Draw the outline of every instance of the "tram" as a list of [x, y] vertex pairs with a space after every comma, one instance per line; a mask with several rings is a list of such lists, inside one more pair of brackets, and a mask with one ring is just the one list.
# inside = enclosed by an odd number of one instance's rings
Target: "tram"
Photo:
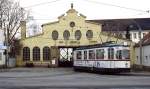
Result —
[[99, 44], [84, 46], [76, 47], [78, 48], [74, 49], [73, 56], [74, 60], [73, 61], [73, 67], [75, 71], [84, 70], [92, 72], [109, 73], [114, 73], [129, 72], [130, 70], [130, 50], [129, 46], [124, 45], [116, 44], [112, 42], [106, 42], [108, 43]]

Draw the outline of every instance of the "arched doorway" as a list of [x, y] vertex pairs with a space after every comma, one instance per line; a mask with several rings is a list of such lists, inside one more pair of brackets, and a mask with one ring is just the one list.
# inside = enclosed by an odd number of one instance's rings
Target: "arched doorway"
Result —
[[69, 47], [59, 47], [59, 52], [60, 52], [58, 64], [59, 64], [59, 67], [72, 67], [73, 65], [73, 57], [72, 52], [73, 54], [73, 48]]

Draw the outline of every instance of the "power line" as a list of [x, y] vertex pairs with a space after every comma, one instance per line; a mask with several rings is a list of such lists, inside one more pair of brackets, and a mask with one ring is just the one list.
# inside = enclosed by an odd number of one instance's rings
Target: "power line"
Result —
[[[84, 0], [84, 1], [92, 3], [99, 4], [103, 5], [116, 7], [130, 10], [141, 12], [144, 13], [142, 12], [149, 13], [149, 10], [144, 11], [144, 10], [137, 9], [133, 8], [130, 8], [122, 6], [111, 4], [102, 2], [90, 0]], [[62, 0], [53, 0], [55, 1], [45, 2], [41, 3], [29, 6], [23, 8], [27, 8], [34, 7], [42, 5], [56, 2], [60, 1]], [[50, 20], [52, 18], [48, 19], [50, 18], [40, 19], [37, 18], [33, 20]], [[38, 12], [38, 14], [39, 14], [39, 13]], [[56, 18], [55, 17], [55, 19], [56, 19]]]
[[140, 12], [144, 12], [149, 13], [149, 10], [145, 11], [140, 9], [131, 8], [117, 5], [106, 3], [97, 1], [89, 0], [83, 0], [88, 2], [92, 3], [90, 2], [94, 3], [108, 6], [116, 7], [126, 9]]
[[26, 8], [34, 7], [47, 4], [57, 2], [62, 0], [53, 0], [55, 1], [45, 2], [36, 4], [29, 6], [23, 7]]
[[[33, 20], [57, 20], [57, 17], [53, 17], [55, 18], [33, 18]], [[27, 18], [26, 20], [31, 20]]]
[[[97, 1], [89, 0], [84, 0], [84, 1], [92, 3], [104, 5], [109, 6], [121, 8], [130, 10], [135, 11], [141, 12], [150, 13], [150, 10], [144, 10], [132, 8], [121, 6], [107, 3]], [[36, 4], [29, 6], [23, 7], [26, 8], [34, 7], [47, 4], [57, 2], [62, 0], [53, 0], [55, 1], [45, 2]]]

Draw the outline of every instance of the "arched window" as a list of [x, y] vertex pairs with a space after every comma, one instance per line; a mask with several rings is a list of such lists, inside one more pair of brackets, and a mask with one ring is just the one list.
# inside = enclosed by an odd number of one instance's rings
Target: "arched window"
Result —
[[63, 36], [65, 40], [69, 40], [70, 34], [71, 33], [67, 30], [65, 30], [63, 34]]
[[75, 33], [75, 38], [76, 40], [80, 40], [82, 35], [80, 30], [77, 30]]
[[34, 47], [33, 50], [33, 60], [36, 61], [40, 61], [40, 48], [38, 47]]
[[43, 60], [50, 60], [50, 54], [51, 56], [50, 52], [50, 48], [48, 47], [44, 47], [43, 50]]
[[57, 40], [59, 35], [58, 31], [54, 30], [52, 33], [52, 38], [53, 40]]
[[24, 47], [23, 50], [23, 61], [29, 61], [30, 59], [30, 48], [28, 47]]
[[93, 37], [93, 31], [92, 30], [88, 30], [86, 33], [87, 40], [88, 39], [94, 38]]

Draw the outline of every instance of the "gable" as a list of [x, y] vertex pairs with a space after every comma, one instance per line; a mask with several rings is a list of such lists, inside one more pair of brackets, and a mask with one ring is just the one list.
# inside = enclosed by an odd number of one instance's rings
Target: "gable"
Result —
[[[74, 36], [75, 32], [78, 30], [82, 31], [80, 32], [83, 33], [82, 36], [85, 36], [87, 31], [89, 30], [93, 30], [92, 31], [95, 36], [98, 32], [99, 34], [101, 30], [101, 25], [98, 23], [92, 22], [90, 21], [86, 21], [86, 16], [85, 16], [82, 14], [78, 13], [75, 9], [71, 8], [72, 9], [69, 9], [66, 13], [61, 15], [61, 16], [58, 17], [58, 21], [47, 23], [42, 25], [42, 28], [44, 32], [44, 37], [49, 38], [47, 37], [52, 38], [52, 35], [53, 31], [57, 31], [59, 36], [59, 40], [60, 38], [62, 41], [63, 37], [64, 39], [63, 34], [65, 31], [68, 31], [72, 37], [72, 35]], [[75, 38], [73, 37], [69, 39], [73, 39]]]

